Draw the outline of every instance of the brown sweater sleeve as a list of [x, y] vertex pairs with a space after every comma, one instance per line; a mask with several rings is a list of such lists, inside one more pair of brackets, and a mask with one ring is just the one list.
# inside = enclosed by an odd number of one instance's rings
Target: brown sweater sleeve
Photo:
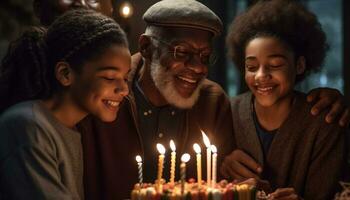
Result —
[[327, 124], [324, 122], [319, 128], [319, 129], [316, 141], [315, 140], [314, 148], [310, 162], [309, 171], [307, 175], [304, 193], [304, 198], [316, 200], [317, 199], [333, 199], [336, 192], [339, 187], [338, 181], [341, 180], [345, 171], [346, 163], [345, 136], [345, 131], [336, 124]]

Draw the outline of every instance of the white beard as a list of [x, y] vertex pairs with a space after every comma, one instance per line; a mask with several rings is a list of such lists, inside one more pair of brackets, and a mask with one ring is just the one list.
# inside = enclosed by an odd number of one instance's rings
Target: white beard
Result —
[[166, 67], [162, 66], [161, 65], [158, 59], [153, 55], [152, 61], [150, 65], [151, 71], [151, 76], [155, 84], [155, 85], [160, 92], [168, 103], [180, 109], [188, 109], [194, 106], [198, 99], [200, 94], [200, 90], [203, 84], [203, 79], [199, 82], [197, 88], [196, 88], [191, 96], [187, 98], [182, 97], [177, 91], [174, 85], [174, 78], [173, 74], [169, 71], [166, 70]]

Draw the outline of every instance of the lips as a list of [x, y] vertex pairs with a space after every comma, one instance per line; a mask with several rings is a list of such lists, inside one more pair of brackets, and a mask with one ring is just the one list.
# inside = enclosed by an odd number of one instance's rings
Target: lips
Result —
[[262, 95], [267, 95], [271, 94], [275, 87], [277, 87], [277, 85], [257, 85], [255, 86], [257, 93], [258, 93]]
[[199, 81], [197, 79], [189, 78], [182, 76], [177, 76], [178, 78], [191, 84], [195, 84]]
[[113, 111], [116, 111], [118, 109], [120, 102], [121, 101], [109, 100], [103, 100], [103, 102], [107, 108]]

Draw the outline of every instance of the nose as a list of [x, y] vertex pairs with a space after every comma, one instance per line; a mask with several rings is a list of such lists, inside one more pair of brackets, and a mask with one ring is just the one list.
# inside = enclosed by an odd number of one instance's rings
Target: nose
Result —
[[88, 5], [85, 0], [74, 0], [73, 5], [75, 7], [81, 7], [88, 8]]
[[268, 68], [262, 65], [261, 65], [257, 71], [255, 76], [255, 80], [263, 81], [268, 79], [272, 76], [270, 76], [270, 72]]
[[127, 83], [123, 81], [120, 85], [119, 83], [115, 89], [115, 93], [120, 95], [124, 97], [128, 95], [129, 94], [129, 90], [128, 85]]
[[199, 55], [193, 55], [195, 56], [191, 56], [193, 57], [188, 61], [187, 66], [189, 69], [198, 74], [207, 74], [208, 68], [208, 66], [202, 63]]

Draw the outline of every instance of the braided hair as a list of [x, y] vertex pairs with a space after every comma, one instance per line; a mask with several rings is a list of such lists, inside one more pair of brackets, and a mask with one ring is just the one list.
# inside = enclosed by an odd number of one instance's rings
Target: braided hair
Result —
[[21, 101], [36, 99], [41, 99], [50, 97], [55, 93], [60, 91], [62, 87], [55, 76], [55, 66], [57, 62], [63, 61], [69, 63], [70, 67], [79, 73], [85, 62], [92, 60], [98, 57], [108, 48], [113, 45], [119, 45], [127, 48], [128, 44], [126, 36], [124, 32], [116, 22], [112, 19], [94, 11], [86, 9], [80, 9], [67, 12], [61, 16], [47, 29], [40, 27], [34, 27], [27, 31], [17, 40], [10, 44], [7, 54], [2, 61], [0, 68], [0, 93], [2, 97], [0, 100], [0, 112], [12, 105]]
[[247, 11], [234, 19], [229, 30], [227, 37], [227, 44], [231, 58], [240, 71], [244, 73], [245, 65], [245, 53], [246, 45], [253, 39], [258, 37], [269, 36], [276, 38], [286, 44], [293, 52], [296, 59], [300, 56], [304, 56], [306, 61], [306, 68], [304, 74], [297, 75], [296, 80], [298, 82], [302, 80], [312, 71], [318, 71], [322, 65], [329, 47], [326, 41], [326, 36], [316, 16], [301, 4], [294, 0], [260, 0]]

